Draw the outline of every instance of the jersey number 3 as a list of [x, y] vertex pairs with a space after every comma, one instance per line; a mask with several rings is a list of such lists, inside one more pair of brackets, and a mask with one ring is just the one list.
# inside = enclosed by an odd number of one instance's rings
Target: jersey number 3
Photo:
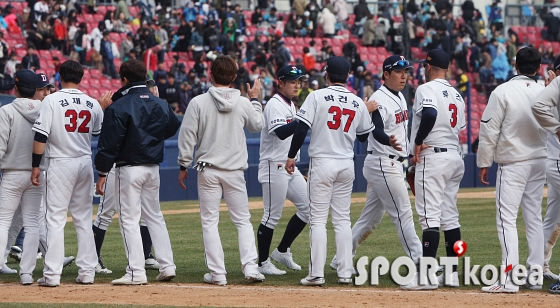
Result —
[[[76, 128], [79, 133], [89, 133], [89, 129], [88, 125], [91, 119], [91, 115], [90, 111], [86, 110], [81, 110], [78, 115], [77, 110], [69, 109], [65, 111], [65, 117], [69, 119], [69, 124], [65, 124], [65, 129], [69, 132], [76, 132]], [[78, 118], [82, 120], [78, 128]]]
[[327, 126], [331, 129], [336, 130], [341, 126], [341, 119], [342, 115], [348, 116], [347, 120], [344, 126], [344, 132], [348, 132], [355, 115], [356, 112], [354, 110], [348, 109], [345, 108], [341, 110], [338, 106], [331, 106], [328, 111], [329, 113], [333, 115], [333, 120], [327, 122]]
[[456, 105], [454, 104], [450, 104], [449, 106], [449, 110], [451, 113], [450, 124], [453, 129], [457, 124], [458, 110]]

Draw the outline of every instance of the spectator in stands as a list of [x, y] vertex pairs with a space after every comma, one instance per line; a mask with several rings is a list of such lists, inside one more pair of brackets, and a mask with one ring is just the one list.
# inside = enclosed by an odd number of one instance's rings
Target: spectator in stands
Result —
[[471, 44], [471, 48], [470, 46], [471, 53], [469, 58], [469, 62], [471, 69], [472, 72], [478, 72], [481, 62], [481, 57], [480, 48], [476, 42], [472, 41]]
[[56, 48], [57, 49], [62, 51], [66, 49], [65, 48], [67, 41], [68, 37], [68, 33], [64, 22], [64, 18], [63, 16], [59, 16], [54, 20], [53, 33], [53, 44]]
[[204, 54], [201, 53], [198, 57], [194, 59], [196, 61], [195, 62], [192, 68], [196, 73], [198, 77], [199, 76], [205, 74], [207, 70], [208, 69], [205, 61], [204, 60]]
[[298, 94], [297, 96], [298, 100], [298, 104], [297, 107], [299, 108], [305, 101], [308, 95], [312, 92], [313, 92], [313, 89], [310, 88], [308, 80], [303, 80], [301, 84], [301, 88], [298, 90]]
[[498, 85], [503, 83], [507, 80], [510, 69], [506, 54], [505, 52], [500, 52], [494, 60], [493, 58], [492, 65], [492, 72], [496, 81], [497, 81]]
[[369, 11], [368, 4], [367, 6], [366, 0], [360, 0], [357, 2], [359, 3], [355, 5], [353, 9], [353, 12], [355, 16], [355, 22], [360, 21], [360, 20], [368, 15]]
[[456, 61], [456, 66], [462, 70], [463, 72], [467, 71], [467, 58], [468, 50], [467, 46], [463, 43], [463, 38], [460, 36], [456, 36], [456, 45], [455, 49], [453, 53], [453, 57]]
[[262, 70], [260, 71], [261, 85], [261, 92], [262, 92], [261, 96], [263, 97], [270, 96], [272, 92], [273, 86], [273, 80], [270, 74], [268, 74], [266, 70]]
[[105, 29], [110, 30], [108, 31], [113, 31], [114, 25], [115, 16], [113, 10], [107, 10], [104, 16]]
[[502, 9], [500, 6], [500, 0], [495, 0], [490, 7], [490, 12], [488, 17], [488, 21], [491, 28], [495, 28], [494, 29], [499, 31], [503, 28], [503, 24]]
[[192, 31], [190, 42], [189, 41], [190, 48], [192, 52], [192, 57], [195, 58], [199, 57], [202, 53], [204, 49], [204, 41], [203, 37], [204, 33], [204, 25], [200, 23], [197, 23], [193, 32]]
[[98, 1], [94, 0], [87, 0], [87, 13], [90, 14], [96, 14], [97, 10], [96, 3]]
[[8, 29], [8, 25], [4, 19], [3, 13], [3, 9], [1, 8], [0, 8], [0, 28], [1, 30], [5, 30]]
[[143, 59], [146, 67], [149, 73], [150, 74], [157, 69], [157, 62], [158, 64], [157, 58], [157, 54], [161, 51], [161, 47], [160, 45], [156, 45], [153, 47], [148, 49], [144, 52]]
[[309, 51], [314, 58], [316, 62], [317, 60], [318, 62], [318, 56], [317, 52], [315, 48], [316, 42], [313, 40], [312, 39], [309, 43]]
[[156, 80], [160, 80], [161, 78], [165, 79], [166, 78], [168, 73], [165, 69], [165, 64], [164, 62], [160, 62], [157, 64], [157, 68], [153, 73], [153, 79]]
[[452, 11], [452, 6], [449, 0], [438, 0], [435, 5], [436, 12], [437, 12], [439, 16], [441, 16], [447, 14], [447, 13]]
[[27, 54], [23, 57], [22, 62], [22, 68], [25, 69], [30, 69], [34, 71], [41, 68], [39, 57], [35, 54], [35, 50], [36, 50], [33, 46], [29, 46]]
[[378, 23], [375, 27], [374, 32], [374, 37], [375, 37], [373, 46], [377, 47], [382, 47], [386, 46], [387, 39], [387, 35], [385, 30], [386, 26], [384, 21], [378, 21]]
[[270, 26], [275, 26], [278, 20], [277, 11], [278, 10], [274, 7], [272, 7], [271, 9], [270, 7], [269, 13], [265, 14], [264, 19]]
[[467, 85], [469, 81], [469, 78], [461, 68], [457, 68], [456, 71], [456, 79], [457, 85], [456, 87], [459, 91], [463, 97], [465, 97], [467, 93]]
[[198, 16], [198, 11], [193, 2], [194, 1], [188, 1], [187, 5], [183, 11], [183, 18], [188, 22], [193, 21], [193, 23], [196, 19], [197, 14]]
[[40, 20], [37, 24], [36, 33], [40, 35], [41, 41], [40, 39], [41, 44], [36, 46], [38, 48], [36, 49], [45, 50], [51, 49], [52, 45], [52, 33], [53, 33], [51, 25], [47, 22], [47, 15], [48, 14], [45, 13], [41, 14]]
[[299, 32], [300, 25], [298, 22], [298, 17], [293, 13], [289, 15], [284, 31], [284, 36], [291, 37], [297, 37]]
[[179, 106], [180, 94], [180, 84], [175, 81], [175, 78], [173, 74], [169, 73], [167, 75], [167, 87], [165, 91], [165, 96], [166, 100], [168, 103], [173, 109], [173, 110], [177, 110]]
[[346, 21], [348, 18], [349, 14], [348, 9], [348, 5], [345, 0], [335, 0], [333, 2], [332, 1], [334, 9], [334, 13], [336, 16], [337, 23], [339, 24], [338, 29], [342, 29], [346, 27]]
[[194, 94], [191, 86], [187, 81], [183, 81], [181, 85], [179, 93], [179, 104], [177, 114], [184, 114], [188, 106], [188, 105], [194, 96]]
[[179, 39], [176, 46], [175, 45], [174, 51], [184, 52], [188, 51], [190, 39], [191, 39], [191, 27], [187, 22], [185, 19], [181, 18], [179, 27], [176, 34], [177, 35]]
[[241, 5], [239, 4], [235, 4], [234, 7], [233, 11], [231, 12], [230, 16], [234, 19], [238, 29], [241, 30], [241, 34], [245, 34], [245, 32], [247, 24], [245, 19], [245, 15], [243, 13], [241, 9]]
[[49, 12], [49, 8], [48, 1], [44, 0], [40, 0], [35, 3], [33, 9], [34, 7], [34, 20], [32, 24], [32, 29], [36, 29], [38, 22], [41, 20], [42, 14], [48, 14]]
[[130, 57], [129, 52], [134, 48], [133, 37], [132, 33], [128, 32], [125, 39], [121, 41], [119, 49], [122, 62], [126, 62]]
[[[87, 33], [87, 24], [82, 22], [79, 25], [74, 34], [73, 33], [72, 51], [78, 55], [77, 57], [71, 55], [71, 59], [77, 60], [83, 65], [85, 65], [86, 53], [89, 48], [91, 48], [90, 43], [89, 36]], [[69, 38], [71, 33], [69, 29]]]
[[8, 43], [4, 40], [4, 33], [0, 31], [0, 60], [5, 61], [9, 60], [10, 56], [9, 51], [10, 47]]
[[292, 60], [292, 56], [290, 52], [286, 47], [284, 41], [279, 41], [277, 44], [277, 48], [275, 54], [274, 53], [274, 58], [277, 70], [278, 69], [286, 65]]
[[181, 83], [188, 80], [188, 76], [186, 70], [186, 65], [183, 63], [179, 63], [178, 68], [179, 69], [174, 72], [175, 80], [179, 83]]
[[121, 13], [124, 14], [126, 20], [129, 20], [130, 18], [130, 14], [128, 6], [125, 0], [119, 0], [117, 3], [115, 13], [116, 16], [120, 16]]
[[327, 38], [331, 38], [334, 37], [335, 33], [335, 28], [336, 18], [326, 6], [322, 11], [322, 15], [319, 17], [318, 24], [322, 27], [323, 31], [323, 36]]
[[375, 21], [372, 14], [368, 13], [366, 16], [366, 20], [364, 26], [363, 24], [362, 45], [365, 46], [374, 46], [375, 38], [375, 32], [376, 28]]
[[295, 10], [295, 14], [300, 17], [304, 14], [307, 3], [307, 1], [305, 0], [293, 0], [291, 7], [294, 12]]
[[216, 21], [213, 20], [208, 23], [208, 27], [204, 30], [203, 34], [204, 48], [205, 51], [214, 50], [218, 45], [220, 33], [216, 26]]
[[8, 75], [12, 77], [13, 78], [15, 74], [16, 70], [16, 65], [19, 63], [17, 53], [14, 51], [12, 51], [9, 56], [10, 59], [7, 62], [4, 69], [4, 75]]
[[375, 86], [371, 71], [365, 71], [363, 75], [363, 81], [362, 98], [370, 98], [373, 94], [375, 91]]
[[103, 21], [99, 21], [97, 27], [93, 29], [91, 33], [90, 34], [91, 40], [93, 41], [93, 45], [94, 51], [98, 52], [100, 51], [100, 47], [101, 41], [103, 38], [103, 32], [106, 28], [105, 22]]
[[[169, 72], [175, 75], [175, 74], [179, 69], [180, 64], [179, 61], [179, 56], [177, 55], [173, 55], [172, 59], [173, 63], [171, 65], [169, 69]], [[179, 80], [176, 81], [180, 82]]]
[[123, 12], [119, 13], [118, 18], [113, 22], [113, 26], [112, 31], [114, 32], [121, 33], [125, 33], [130, 32], [131, 28], [128, 25], [128, 21], [125, 16], [126, 15]]
[[158, 60], [163, 63], [165, 56], [165, 52], [167, 51], [169, 40], [166, 30], [162, 28], [162, 25], [160, 21], [156, 21], [155, 24], [156, 30], [155, 28], [154, 35], [157, 43], [161, 46], [161, 50], [158, 54]]
[[310, 52], [309, 47], [304, 47], [303, 50], [304, 53], [303, 58], [303, 62], [304, 66], [306, 69], [306, 71], [309, 71], [315, 67], [315, 58]]
[[475, 9], [474, 4], [472, 0], [467, 0], [461, 5], [462, 15], [462, 16], [464, 20], [466, 23], [470, 23], [472, 20], [474, 16], [474, 13]]
[[212, 84], [208, 79], [206, 72], [200, 75], [199, 74], [200, 93], [198, 94], [203, 94], [207, 92], [212, 86]]
[[260, 25], [264, 20], [264, 19], [261, 8], [257, 6], [255, 9], [255, 10], [251, 16], [251, 23], [255, 26], [260, 26]]
[[112, 43], [110, 39], [110, 32], [107, 28], [103, 32], [103, 37], [100, 43], [100, 54], [102, 58], [103, 65], [105, 74], [110, 76], [113, 80], [118, 78], [114, 63], [114, 57]]
[[406, 12], [408, 17], [412, 19], [414, 19], [420, 10], [418, 6], [415, 1], [416, 0], [409, 0], [407, 3], [406, 8]]
[[[311, 88], [314, 92], [315, 91], [319, 89], [319, 84], [318, 80], [314, 80], [310, 82], [311, 86]], [[309, 80], [306, 81], [309, 82]]]
[[319, 88], [322, 88], [326, 86], [326, 82], [324, 76], [316, 69], [311, 69], [309, 73], [309, 77], [308, 82], [310, 82], [312, 84], [314, 80], [318, 82]]
[[560, 19], [549, 12], [544, 22], [544, 27], [546, 27], [546, 39], [549, 41], [558, 41], [560, 37], [559, 38], [560, 26]]

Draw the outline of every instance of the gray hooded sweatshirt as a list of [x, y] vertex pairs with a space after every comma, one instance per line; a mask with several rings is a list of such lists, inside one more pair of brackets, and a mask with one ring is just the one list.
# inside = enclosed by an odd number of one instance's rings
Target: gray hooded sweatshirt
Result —
[[[179, 155], [178, 161], [181, 166], [187, 168], [193, 163], [203, 162], [211, 164], [213, 168], [224, 170], [244, 170], [248, 168], [248, 157], [244, 127], [253, 132], [260, 132], [264, 123], [261, 103], [256, 101], [251, 102], [246, 98], [241, 96], [239, 90], [225, 87], [211, 87], [207, 93], [194, 97], [188, 106], [183, 119], [178, 138]], [[196, 154], [193, 160], [193, 151], [196, 150]]]
[[38, 115], [42, 102], [38, 100], [34, 100], [26, 98], [16, 98], [13, 102], [0, 108], [0, 170], [32, 170], [31, 161], [34, 133], [32, 130], [32, 126]]

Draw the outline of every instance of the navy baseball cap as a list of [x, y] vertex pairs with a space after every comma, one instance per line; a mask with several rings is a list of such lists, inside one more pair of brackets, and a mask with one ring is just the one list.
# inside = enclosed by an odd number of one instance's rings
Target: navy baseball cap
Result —
[[289, 81], [298, 80], [300, 79], [305, 80], [307, 79], [306, 75], [303, 74], [302, 70], [301, 70], [294, 66], [289, 65], [285, 65], [287, 66], [284, 66], [277, 72], [278, 80]]
[[444, 51], [441, 49], [434, 49], [429, 51], [427, 55], [425, 60], [421, 61], [421, 63], [426, 63], [443, 69], [447, 69], [449, 68], [450, 58], [448, 54]]
[[409, 61], [404, 58], [404, 56], [398, 55], [394, 55], [389, 57], [383, 62], [383, 72], [388, 72], [394, 70], [402, 70], [411, 69], [414, 67], [410, 65]]
[[48, 75], [46, 75], [42, 73], [38, 73], [40, 74], [36, 74], [37, 78], [37, 84], [36, 88], [43, 88], [47, 86], [53, 88], [56, 86], [50, 82], [47, 76]]
[[335, 57], [331, 57], [326, 61], [326, 65], [325, 69], [327, 73], [332, 74], [343, 75], [347, 75], [349, 74], [351, 69], [351, 65], [349, 61], [345, 58], [337, 56]]
[[27, 69], [23, 69], [16, 72], [15, 75], [14, 81], [15, 85], [19, 87], [19, 86], [31, 89], [33, 89], [37, 88], [38, 78], [34, 71]]
[[556, 57], [556, 58], [554, 62], [554, 70], [560, 70], [560, 56]]

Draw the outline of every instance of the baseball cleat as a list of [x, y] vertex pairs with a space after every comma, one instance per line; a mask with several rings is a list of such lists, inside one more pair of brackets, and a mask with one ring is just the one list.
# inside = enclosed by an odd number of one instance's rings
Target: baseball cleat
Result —
[[145, 260], [145, 269], [148, 270], [159, 270], [161, 266], [158, 262], [158, 261], [153, 258], [149, 258]]
[[38, 260], [42, 259], [43, 257], [42, 252], [38, 252], [36, 258]]
[[557, 282], [551, 285], [549, 289], [549, 292], [553, 294], [560, 294], [560, 281], [557, 281]]
[[157, 281], [170, 281], [176, 277], [176, 275], [174, 272], [169, 274], [160, 273], [156, 278]]
[[420, 279], [419, 275], [420, 274], [416, 273], [413, 279], [410, 283], [405, 285], [401, 285], [401, 289], [406, 290], [414, 291], [425, 290], [433, 290], [438, 288], [438, 284], [428, 284], [420, 285], [419, 281]]
[[265, 276], [259, 272], [255, 272], [257, 273], [246, 274], [245, 278], [247, 282], [264, 282], [265, 280]]
[[103, 263], [101, 257], [98, 258], [98, 263], [95, 268], [95, 272], [98, 274], [111, 274], [112, 272], [112, 271], [106, 268]]
[[78, 277], [77, 277], [75, 281], [77, 282], [75, 283], [82, 284], [93, 284], [93, 278], [92, 280], [86, 279], [88, 280]]
[[341, 284], [351, 284], [352, 282], [352, 278], [340, 278], [339, 276], [338, 281], [338, 283]]
[[313, 277], [307, 276], [307, 277], [303, 279], [302, 278], [300, 282], [302, 285], [309, 286], [321, 286], [325, 284], [325, 279], [322, 277]]
[[335, 255], [330, 263], [330, 267], [334, 270], [337, 270], [338, 264], [336, 257]]
[[445, 284], [444, 280], [444, 276], [443, 272], [442, 274], [438, 276], [438, 286], [441, 287], [459, 287], [460, 285], [459, 281], [458, 272], [452, 272], [451, 279], [447, 284]]
[[60, 283], [49, 283], [45, 277], [43, 277], [39, 279], [38, 278], [37, 282], [39, 286], [50, 287], [56, 287], [60, 285]]
[[74, 256], [68, 256], [70, 257], [65, 257], [63, 263], [63, 268], [69, 266], [74, 262], [75, 258]]
[[542, 290], [542, 285], [540, 284], [536, 284], [532, 285], [532, 284], [527, 283], [523, 285], [523, 287], [531, 290]]
[[300, 266], [293, 261], [292, 255], [289, 248], [286, 249], [288, 250], [284, 253], [279, 252], [276, 248], [271, 255], [270, 258], [275, 261], [280, 263], [283, 264], [290, 269], [294, 270], [299, 271], [301, 270], [301, 266]]
[[22, 285], [31, 285], [34, 281], [34, 280], [31, 274], [21, 274], [20, 276], [20, 280]]
[[493, 285], [481, 288], [482, 292], [495, 293], [514, 293], [518, 292], [519, 288], [518, 286], [510, 285], [509, 286], [506, 282], [506, 285], [501, 285], [500, 286], [499, 281], [494, 284]]
[[258, 267], [258, 270], [261, 274], [266, 275], [282, 275], [286, 274], [286, 271], [278, 269], [270, 260], [270, 259], [265, 260], [267, 261], [262, 262], [262, 265]]
[[133, 281], [129, 276], [125, 275], [124, 276], [118, 279], [113, 280], [112, 283], [114, 285], [143, 285], [148, 283], [146, 278], [138, 280], [138, 279]]
[[19, 263], [21, 260], [23, 250], [18, 246], [12, 246], [10, 249], [9, 256], [15, 260]]
[[543, 274], [543, 278], [548, 279], [555, 280], [559, 280], [559, 276], [553, 273], [549, 270], [546, 270]]
[[204, 281], [205, 283], [214, 284], [220, 286], [224, 286], [228, 283], [227, 282], [224, 278], [224, 280], [214, 280], [213, 275], [210, 273], [206, 273], [204, 276]]
[[9, 268], [5, 263], [4, 265], [0, 270], [0, 274], [6, 275], [13, 274], [17, 274], [17, 270], [16, 270]]

